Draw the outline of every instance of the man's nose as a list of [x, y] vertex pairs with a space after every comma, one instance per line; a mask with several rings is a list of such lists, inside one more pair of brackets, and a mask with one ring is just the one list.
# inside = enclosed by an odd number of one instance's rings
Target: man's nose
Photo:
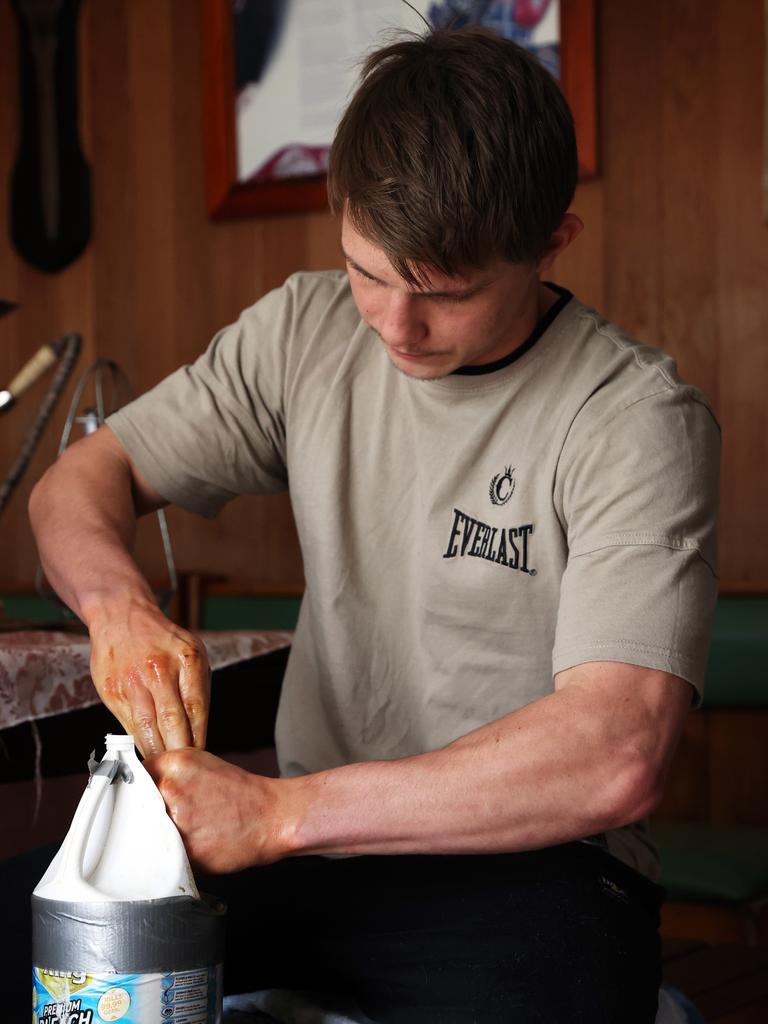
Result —
[[417, 299], [409, 295], [393, 293], [389, 296], [384, 315], [380, 328], [380, 334], [385, 343], [397, 348], [405, 348], [419, 343], [425, 336], [427, 332], [427, 327], [420, 312]]

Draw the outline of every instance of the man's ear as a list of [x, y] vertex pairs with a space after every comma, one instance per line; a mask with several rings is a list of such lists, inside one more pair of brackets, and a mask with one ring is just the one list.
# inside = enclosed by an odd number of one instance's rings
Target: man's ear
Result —
[[537, 265], [537, 270], [540, 274], [548, 270], [560, 254], [572, 243], [582, 230], [584, 225], [580, 218], [572, 213], [566, 213], [557, 229], [553, 232], [546, 250]]

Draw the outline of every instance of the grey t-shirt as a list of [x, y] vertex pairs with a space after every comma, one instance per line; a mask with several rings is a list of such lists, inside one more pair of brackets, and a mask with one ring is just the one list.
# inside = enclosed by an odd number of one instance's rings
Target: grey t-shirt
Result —
[[[435, 382], [412, 379], [394, 369], [375, 334], [360, 320], [345, 273], [296, 274], [217, 335], [204, 355], [110, 418], [109, 424], [151, 485], [171, 502], [211, 517], [234, 496], [289, 489], [304, 560], [306, 590], [283, 688], [276, 731], [281, 771], [289, 776], [358, 761], [406, 756], [432, 750], [552, 692], [554, 673], [588, 661], [619, 661], [662, 670], [685, 678], [701, 694], [717, 585], [715, 528], [719, 442], [717, 422], [700, 391], [680, 381], [672, 358], [633, 339], [572, 298], [537, 341], [513, 362], [489, 374], [454, 374]], [[654, 855], [640, 824], [608, 834], [609, 849], [652, 878], [656, 872]]]

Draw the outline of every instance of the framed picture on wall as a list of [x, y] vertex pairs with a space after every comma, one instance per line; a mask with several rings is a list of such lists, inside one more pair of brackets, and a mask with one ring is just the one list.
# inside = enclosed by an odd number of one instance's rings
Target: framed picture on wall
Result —
[[426, 20], [435, 27], [481, 24], [529, 48], [559, 80], [575, 116], [581, 178], [595, 177], [597, 170], [597, 141], [595, 43], [595, 0], [415, 0], [412, 7], [400, 0], [203, 0], [203, 82], [207, 204], [210, 216], [217, 219], [321, 209], [326, 205], [325, 173], [333, 131], [356, 82], [361, 54], [387, 41], [387, 31], [402, 29], [424, 32]]

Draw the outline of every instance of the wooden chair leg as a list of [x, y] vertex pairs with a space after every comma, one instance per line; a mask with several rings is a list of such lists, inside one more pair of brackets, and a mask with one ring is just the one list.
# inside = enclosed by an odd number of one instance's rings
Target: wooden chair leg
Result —
[[221, 582], [225, 577], [211, 574], [196, 572], [178, 572], [178, 589], [173, 602], [170, 613], [170, 618], [185, 628], [192, 630], [202, 629], [203, 607], [206, 586], [213, 582]]

